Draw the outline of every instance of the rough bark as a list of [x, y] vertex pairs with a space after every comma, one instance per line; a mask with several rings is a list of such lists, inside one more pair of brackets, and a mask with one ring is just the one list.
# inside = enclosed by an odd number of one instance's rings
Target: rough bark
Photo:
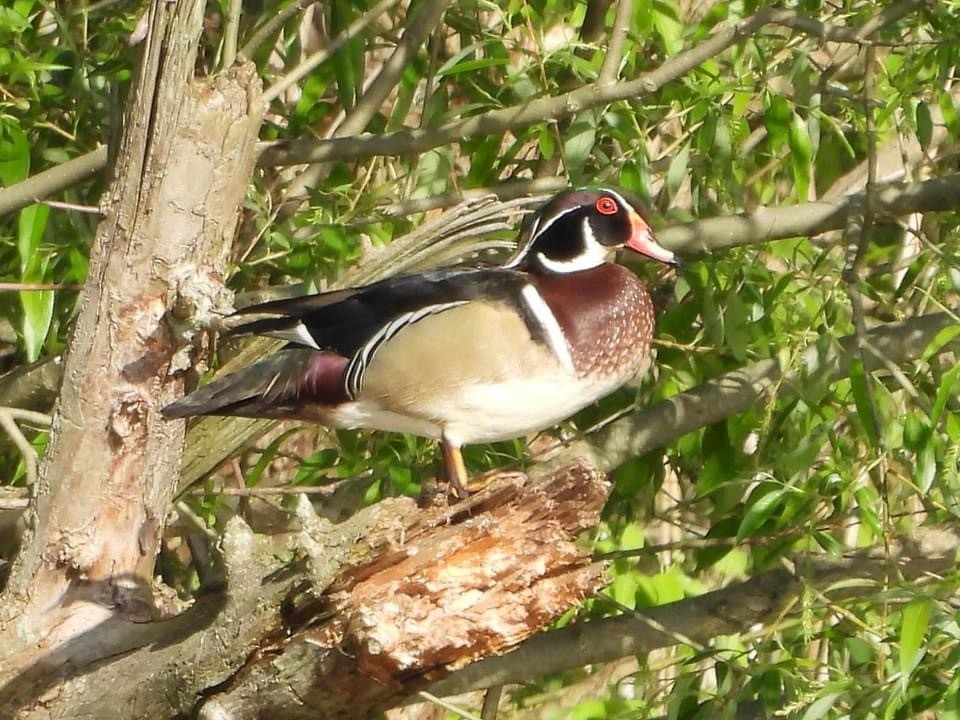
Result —
[[[464, 504], [427, 511], [409, 500], [385, 501], [336, 526], [318, 519], [305, 500], [298, 510], [296, 528], [270, 536], [254, 534], [238, 517], [229, 523], [223, 541], [226, 583], [202, 596], [193, 608], [170, 620], [137, 623], [115, 615], [75, 640], [84, 655], [62, 649], [0, 687], [0, 706], [17, 718], [116, 718], [117, 707], [129, 708], [128, 717], [277, 718], [364, 718], [476, 659], [510, 650], [604, 583], [603, 569], [575, 539], [580, 532], [596, 524], [608, 490], [602, 474], [583, 466], [571, 466], [537, 484], [518, 474], [502, 476]], [[70, 699], [68, 704], [50, 704], [51, 696]]]
[[30, 513], [30, 526], [0, 604], [0, 680], [4, 691], [42, 677], [44, 683], [71, 666], [77, 667], [113, 652], [105, 627], [147, 619], [152, 613], [151, 583], [163, 522], [170, 506], [183, 442], [183, 424], [164, 422], [158, 409], [182, 392], [182, 382], [171, 373], [179, 340], [169, 318], [176, 302], [209, 308], [218, 304], [224, 267], [255, 156], [255, 144], [260, 122], [259, 80], [250, 66], [207, 80], [192, 82], [204, 2], [153, 2], [140, 73], [132, 94], [112, 182], [103, 200], [103, 216], [92, 251], [89, 273], [64, 366], [64, 376], [49, 445]]
[[346, 569], [321, 597], [286, 598], [283, 626], [259, 646], [258, 655], [201, 700], [199, 717], [262, 718], [366, 718], [372, 711], [390, 708], [422, 687], [478, 659], [506, 652], [594, 591], [605, 581], [602, 564], [591, 562], [588, 550], [574, 541], [578, 533], [596, 524], [608, 490], [602, 475], [587, 466], [573, 465], [536, 484], [517, 474], [503, 477], [465, 504], [429, 512], [416, 511], [380, 521], [363, 542], [371, 559]]

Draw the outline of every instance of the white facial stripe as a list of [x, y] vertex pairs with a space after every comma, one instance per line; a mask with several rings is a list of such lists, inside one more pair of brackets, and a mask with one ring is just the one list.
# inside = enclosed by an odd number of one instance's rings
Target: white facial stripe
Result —
[[537, 254], [538, 260], [544, 268], [557, 273], [567, 273], [587, 270], [597, 267], [605, 262], [612, 249], [605, 246], [598, 242], [590, 225], [589, 218], [584, 217], [582, 227], [582, 231], [584, 242], [584, 251], [570, 260], [553, 260], [547, 257], [542, 253]]
[[537, 289], [532, 285], [527, 284], [522, 288], [521, 294], [530, 312], [539, 324], [546, 337], [549, 346], [564, 369], [570, 373], [574, 373], [575, 369], [569, 346], [557, 319]]
[[566, 215], [581, 209], [579, 206], [573, 206], [553, 216], [545, 223], [541, 226], [542, 216], [538, 214], [534, 221], [529, 237], [526, 244], [515, 257], [502, 267], [508, 268], [512, 268], [516, 267], [525, 259], [536, 239], [543, 234], [558, 220]]
[[636, 210], [633, 205], [624, 198], [620, 193], [608, 188], [602, 188], [601, 190], [615, 198], [624, 210], [636, 212]]

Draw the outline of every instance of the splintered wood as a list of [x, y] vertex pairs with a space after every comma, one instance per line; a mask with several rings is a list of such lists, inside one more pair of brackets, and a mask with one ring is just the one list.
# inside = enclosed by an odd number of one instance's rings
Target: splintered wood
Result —
[[[508, 651], [598, 589], [605, 580], [603, 565], [591, 561], [589, 549], [577, 536], [596, 525], [609, 488], [601, 472], [576, 463], [534, 483], [519, 473], [500, 477], [470, 499], [452, 507], [404, 514], [393, 526], [367, 536], [368, 559], [347, 571], [319, 598], [307, 599], [286, 608], [284, 638], [268, 644], [216, 701], [218, 708], [241, 712], [238, 717], [256, 717], [260, 707], [282, 708], [292, 717], [367, 717], [370, 712], [389, 707], [424, 686], [471, 662]], [[311, 677], [305, 690], [302, 679], [305, 672]], [[294, 684], [301, 689], [293, 696], [288, 689]]]
[[361, 671], [389, 684], [417, 677], [428, 681], [480, 658], [492, 656], [511, 648], [597, 589], [604, 577], [602, 565], [589, 562], [589, 552], [575, 540], [579, 532], [596, 525], [606, 494], [606, 485], [596, 472], [579, 465], [570, 467], [545, 482], [523, 487], [521, 476], [498, 485], [465, 510], [454, 507], [452, 517], [435, 517], [408, 530], [397, 549], [367, 566], [356, 569], [329, 597], [338, 620], [313, 634], [314, 642], [342, 646], [355, 657]]

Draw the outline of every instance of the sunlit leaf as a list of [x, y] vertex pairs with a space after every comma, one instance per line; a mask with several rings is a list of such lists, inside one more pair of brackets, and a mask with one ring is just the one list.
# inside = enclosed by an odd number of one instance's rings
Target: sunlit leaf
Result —
[[30, 151], [28, 139], [17, 121], [11, 118], [0, 116], [0, 183], [4, 186], [10, 186], [28, 177], [30, 166]]
[[798, 113], [794, 112], [790, 121], [789, 136], [789, 143], [791, 151], [791, 159], [795, 188], [794, 195], [798, 201], [805, 201], [807, 197], [811, 174], [812, 148], [812, 141], [806, 123]]
[[583, 167], [591, 153], [596, 139], [596, 128], [592, 122], [586, 121], [578, 121], [571, 126], [563, 146], [563, 157], [569, 173], [579, 172]]
[[842, 696], [841, 692], [833, 692], [822, 696], [808, 706], [800, 720], [822, 720]]
[[909, 683], [911, 675], [921, 655], [921, 649], [924, 643], [928, 627], [931, 609], [931, 602], [923, 597], [912, 601], [903, 609], [900, 630], [900, 643], [899, 664], [902, 684], [905, 691]]
[[929, 107], [925, 102], [922, 101], [917, 103], [916, 112], [917, 138], [923, 148], [926, 149], [929, 145], [932, 139], [933, 127], [933, 122]]
[[780, 487], [771, 489], [758, 497], [755, 501], [751, 503], [744, 514], [736, 535], [737, 542], [741, 542], [745, 538], [753, 536], [767, 521], [780, 506], [788, 488]]

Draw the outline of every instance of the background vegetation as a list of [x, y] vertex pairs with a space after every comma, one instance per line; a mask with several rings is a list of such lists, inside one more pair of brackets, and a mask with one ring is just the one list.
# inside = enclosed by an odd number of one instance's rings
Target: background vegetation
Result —
[[[269, 98], [260, 163], [248, 195], [227, 284], [242, 299], [268, 286], [301, 283], [301, 292], [382, 272], [503, 255], [514, 231], [447, 237], [421, 248], [393, 242], [465, 198], [539, 196], [569, 185], [617, 183], [647, 197], [664, 241], [687, 252], [688, 263], [676, 277], [639, 264], [661, 299], [656, 368], [649, 377], [539, 438], [469, 449], [470, 470], [530, 467], [560, 439], [602, 440], [615, 483], [601, 523], [588, 540], [612, 561], [608, 588], [560, 621], [626, 614], [696, 597], [740, 581], [786, 570], [797, 594], [755, 625], [738, 621], [701, 639], [696, 623], [659, 649], [600, 664], [590, 657], [510, 690], [500, 713], [510, 717], [639, 718], [830, 717], [960, 717], [960, 638], [952, 557], [960, 508], [960, 412], [955, 355], [960, 190], [910, 212], [890, 213], [888, 183], [928, 183], [956, 171], [960, 6], [949, 3], [802, 0], [770, 10], [755, 2], [679, 3], [670, 0], [416, 2], [244, 3], [237, 47], [228, 3], [209, 3], [200, 72], [209, 74], [239, 55], [255, 62]], [[138, 57], [139, 2], [58, 3], [17, 0], [0, 10], [0, 361], [9, 374], [0, 383], [4, 430], [0, 476], [10, 517], [20, 510], [46, 436], [51, 360], [65, 348], [95, 229], [106, 155]], [[159, 564], [165, 581], [186, 599], [198, 589], [203, 569], [183, 543], [190, 521], [215, 538], [233, 513], [263, 524], [286, 507], [279, 486], [312, 493], [333, 513], [358, 494], [366, 504], [391, 494], [416, 494], [436, 471], [435, 447], [421, 439], [353, 432], [331, 434], [289, 425], [271, 429], [236, 462], [185, 489]], [[642, 409], [742, 367], [750, 379], [775, 360], [780, 368], [746, 410], [718, 404], [710, 421], [688, 432], [656, 428], [662, 439], [636, 453], [603, 432], [618, 418], [650, 423]], [[801, 231], [763, 237], [703, 224], [694, 240], [684, 240], [678, 224], [757, 211], [773, 225], [796, 205]], [[937, 312], [950, 317], [917, 351], [910, 351], [911, 320]], [[26, 205], [13, 197], [22, 181], [45, 171], [44, 203]], [[897, 565], [906, 547], [922, 560], [932, 547], [949, 561], [935, 567]], [[825, 203], [851, 208], [839, 222], [817, 224]], [[827, 355], [852, 336], [838, 371], [825, 372]], [[893, 326], [885, 347], [866, 331]], [[514, 227], [527, 204], [508, 205]], [[238, 473], [244, 492], [224, 494]]]

